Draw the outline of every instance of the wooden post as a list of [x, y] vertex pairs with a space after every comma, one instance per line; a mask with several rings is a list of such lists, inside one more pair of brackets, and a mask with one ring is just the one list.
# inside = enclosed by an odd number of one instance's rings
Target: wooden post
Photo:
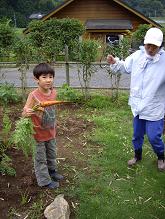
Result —
[[26, 96], [27, 82], [27, 74], [26, 73], [28, 72], [26, 72], [28, 68], [23, 64], [21, 64], [18, 70], [19, 70], [21, 74], [20, 79], [21, 79], [22, 93], [23, 102], [27, 101], [26, 100]]
[[65, 45], [65, 59], [66, 73], [66, 83], [69, 87], [70, 86], [70, 82], [69, 73], [69, 63], [68, 62], [69, 58], [68, 51], [68, 47], [69, 46]]

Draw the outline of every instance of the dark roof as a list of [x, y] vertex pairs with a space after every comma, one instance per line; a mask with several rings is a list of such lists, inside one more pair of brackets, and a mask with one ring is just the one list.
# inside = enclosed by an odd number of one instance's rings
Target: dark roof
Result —
[[107, 30], [114, 29], [114, 30], [118, 29], [122, 30], [125, 29], [129, 29], [129, 30], [133, 29], [132, 23], [128, 20], [123, 20], [107, 19], [90, 19], [92, 20], [87, 20], [86, 24], [85, 25], [87, 30], [94, 30], [92, 29], [99, 30]]

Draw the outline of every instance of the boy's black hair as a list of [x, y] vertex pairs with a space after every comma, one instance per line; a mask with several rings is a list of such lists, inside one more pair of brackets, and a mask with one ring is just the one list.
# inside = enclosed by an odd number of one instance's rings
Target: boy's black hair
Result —
[[55, 72], [53, 68], [47, 63], [41, 63], [37, 65], [36, 65], [33, 70], [33, 74], [35, 78], [36, 77], [38, 80], [40, 76], [44, 74], [44, 75], [49, 74], [50, 74], [54, 77], [55, 76]]

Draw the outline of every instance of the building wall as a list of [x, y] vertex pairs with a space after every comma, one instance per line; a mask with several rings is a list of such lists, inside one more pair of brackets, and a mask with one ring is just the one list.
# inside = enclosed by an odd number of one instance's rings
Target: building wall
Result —
[[135, 31], [139, 24], [142, 24], [147, 23], [144, 20], [138, 17], [133, 13], [129, 11], [113, 1], [109, 0], [75, 0], [55, 14], [54, 17], [59, 18], [65, 18], [69, 17], [70, 18], [74, 18], [78, 19], [84, 23], [85, 23], [87, 19], [124, 19], [131, 20], [133, 27], [133, 31], [134, 29]]

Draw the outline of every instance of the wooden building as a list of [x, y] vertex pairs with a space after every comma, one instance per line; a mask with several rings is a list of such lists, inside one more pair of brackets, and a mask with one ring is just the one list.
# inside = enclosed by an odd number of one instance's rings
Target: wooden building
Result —
[[67, 0], [55, 8], [41, 19], [44, 21], [51, 18], [55, 18], [59, 19], [64, 18], [75, 18], [80, 20], [84, 24], [86, 28], [86, 32], [84, 36], [86, 38], [99, 39], [104, 42], [114, 41], [118, 40], [125, 34], [129, 31], [135, 31], [140, 24], [149, 24], [155, 27], [160, 27], [160, 25], [154, 21], [146, 17], [142, 14], [136, 10], [130, 7], [126, 4], [119, 0]]

